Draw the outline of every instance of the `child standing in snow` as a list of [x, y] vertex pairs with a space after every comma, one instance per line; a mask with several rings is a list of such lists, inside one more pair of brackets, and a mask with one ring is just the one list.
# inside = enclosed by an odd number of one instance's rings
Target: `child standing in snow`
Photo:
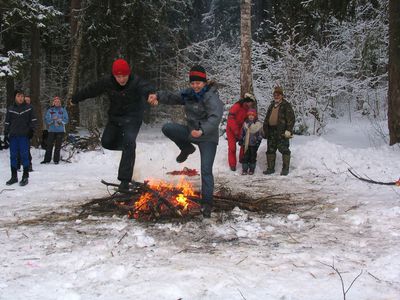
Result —
[[257, 118], [257, 113], [255, 109], [249, 109], [247, 113], [247, 118], [243, 125], [242, 130], [242, 137], [240, 142], [244, 147], [244, 156], [242, 164], [242, 175], [253, 175], [256, 166], [257, 152], [262, 139], [262, 131], [263, 125]]

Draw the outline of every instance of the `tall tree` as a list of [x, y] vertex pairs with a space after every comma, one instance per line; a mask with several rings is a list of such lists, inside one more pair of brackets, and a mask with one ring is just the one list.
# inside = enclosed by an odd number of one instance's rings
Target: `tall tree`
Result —
[[400, 0], [390, 0], [389, 3], [389, 78], [388, 101], [388, 122], [390, 141], [390, 146], [400, 142]]
[[[40, 102], [40, 77], [41, 73], [40, 58], [40, 31], [37, 23], [31, 23], [31, 55], [30, 90], [31, 102], [34, 108], [36, 116], [38, 120], [42, 120], [43, 118], [42, 110]], [[36, 147], [39, 145], [39, 138], [43, 129], [43, 122], [37, 122], [38, 127], [35, 135], [32, 141], [32, 145]]]
[[252, 40], [251, 29], [251, 0], [241, 0], [241, 67], [240, 76], [241, 90], [240, 95], [242, 99], [245, 93], [253, 93], [253, 84], [251, 62], [251, 44]]
[[[80, 55], [82, 43], [82, 24], [80, 11], [83, 6], [84, 1], [80, 0], [71, 0], [70, 5], [70, 26], [71, 52], [71, 57], [68, 87], [66, 100], [70, 100], [72, 96], [76, 89], [78, 80]], [[68, 127], [68, 131], [74, 131], [79, 124], [79, 106], [68, 106], [69, 110], [70, 120]]]

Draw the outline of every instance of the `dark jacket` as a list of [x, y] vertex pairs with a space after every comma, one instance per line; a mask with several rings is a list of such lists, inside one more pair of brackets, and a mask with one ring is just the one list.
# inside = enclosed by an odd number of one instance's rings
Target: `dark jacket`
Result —
[[7, 136], [11, 137], [24, 136], [28, 137], [35, 129], [37, 124], [37, 120], [32, 106], [29, 104], [23, 103], [19, 105], [15, 103], [7, 109], [4, 130], [4, 136], [7, 137]]
[[202, 129], [203, 135], [198, 138], [193, 138], [190, 134], [189, 140], [196, 142], [200, 142], [209, 141], [218, 143], [219, 139], [219, 127], [222, 117], [224, 108], [224, 104], [219, 98], [218, 92], [215, 86], [208, 85], [198, 94], [194, 93], [193, 89], [189, 88], [176, 93], [165, 91], [161, 91], [157, 93], [157, 97], [160, 103], [174, 105], [184, 105], [186, 117], [187, 125], [189, 127], [189, 131]]
[[[287, 130], [291, 132], [293, 135], [293, 128], [295, 124], [295, 117], [293, 109], [290, 103], [283, 99], [279, 107], [278, 115], [278, 119], [277, 132], [280, 138], [281, 137], [282, 137], [285, 131]], [[266, 116], [263, 125], [264, 137], [268, 138], [268, 130], [269, 124], [268, 124], [271, 113], [275, 103], [273, 100], [272, 102], [268, 108]]]
[[72, 103], [75, 104], [88, 98], [92, 98], [104, 94], [108, 96], [110, 101], [110, 105], [108, 113], [110, 120], [115, 121], [125, 121], [133, 118], [142, 120], [148, 94], [154, 92], [155, 88], [148, 82], [136, 75], [131, 75], [125, 86], [119, 85], [115, 78], [111, 75], [89, 85], [76, 93], [72, 98]]

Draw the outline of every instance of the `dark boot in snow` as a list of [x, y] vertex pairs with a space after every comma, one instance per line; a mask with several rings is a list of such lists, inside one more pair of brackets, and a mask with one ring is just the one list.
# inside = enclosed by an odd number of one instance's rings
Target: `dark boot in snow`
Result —
[[282, 156], [283, 164], [281, 173], [279, 174], [286, 177], [289, 173], [290, 158], [290, 154], [285, 154], [283, 155]]
[[209, 203], [202, 203], [201, 208], [201, 212], [204, 218], [209, 218], [211, 217], [212, 205]]
[[18, 182], [17, 171], [17, 169], [12, 167], [11, 168], [11, 177], [6, 183], [6, 185], [11, 185]]
[[19, 183], [20, 186], [24, 186], [28, 184], [29, 172], [29, 167], [25, 168], [24, 166], [23, 176], [20, 182]]
[[276, 154], [266, 154], [267, 160], [267, 170], [263, 171], [263, 174], [268, 175], [273, 174], [275, 171], [275, 166]]
[[122, 180], [119, 186], [118, 187], [118, 191], [122, 192], [127, 191], [129, 191], [129, 181]]

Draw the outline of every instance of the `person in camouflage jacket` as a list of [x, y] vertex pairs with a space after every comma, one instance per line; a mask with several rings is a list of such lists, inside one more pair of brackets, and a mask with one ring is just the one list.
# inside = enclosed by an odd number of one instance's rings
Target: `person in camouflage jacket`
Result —
[[281, 174], [285, 176], [289, 174], [289, 169], [291, 152], [289, 148], [289, 139], [293, 137], [293, 129], [295, 122], [295, 116], [291, 104], [284, 99], [283, 90], [281, 87], [275, 87], [273, 95], [274, 96], [274, 100], [268, 108], [266, 116], [263, 125], [264, 137], [268, 139], [267, 146], [267, 150], [266, 154], [267, 158], [267, 169], [262, 173], [267, 174], [273, 174], [275, 171], [276, 149], [282, 154], [283, 164]]

